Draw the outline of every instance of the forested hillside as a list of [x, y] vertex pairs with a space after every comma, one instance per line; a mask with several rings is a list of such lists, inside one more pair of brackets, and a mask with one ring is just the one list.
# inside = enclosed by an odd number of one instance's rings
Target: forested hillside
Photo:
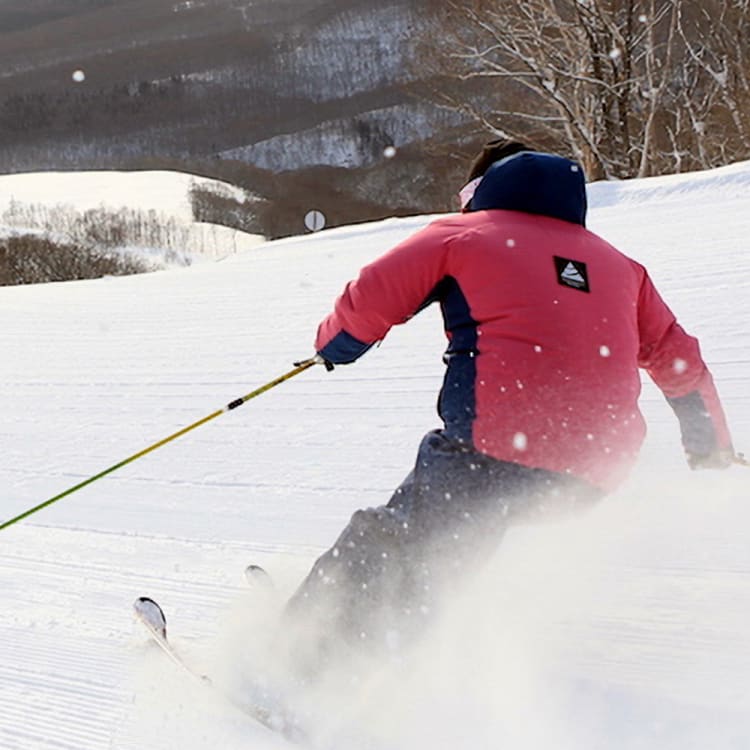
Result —
[[[413, 40], [425, 20], [420, 0], [392, 0], [380, 3], [334, 0], [119, 0], [13, 0], [0, 7], [0, 144], [0, 172], [66, 169], [170, 167], [225, 178], [267, 197], [276, 206], [257, 229], [272, 236], [291, 232], [314, 198], [332, 223], [391, 214], [449, 208], [446, 189], [428, 177], [443, 158], [423, 153], [425, 141], [442, 140], [462, 118], [414, 94]], [[399, 149], [400, 160], [388, 160], [382, 155], [387, 147]], [[289, 200], [277, 207], [280, 195]]]

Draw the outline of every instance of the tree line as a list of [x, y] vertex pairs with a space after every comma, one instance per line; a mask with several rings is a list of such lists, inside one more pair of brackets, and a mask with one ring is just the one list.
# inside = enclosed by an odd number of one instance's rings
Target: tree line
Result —
[[491, 0], [435, 0], [432, 5], [433, 30], [422, 39], [418, 57], [442, 81], [431, 93], [444, 106], [463, 112], [489, 134], [519, 139], [537, 147], [560, 150], [582, 162], [590, 178], [627, 178], [713, 167], [750, 157], [750, 0], [526, 0], [520, 3]]

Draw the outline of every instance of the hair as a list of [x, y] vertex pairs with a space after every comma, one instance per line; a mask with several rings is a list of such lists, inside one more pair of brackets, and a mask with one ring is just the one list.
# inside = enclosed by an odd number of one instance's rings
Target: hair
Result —
[[482, 150], [474, 159], [470, 167], [466, 180], [468, 183], [484, 174], [492, 164], [504, 158], [523, 151], [531, 151], [535, 150], [521, 142], [505, 138], [498, 138], [488, 142], [483, 146]]

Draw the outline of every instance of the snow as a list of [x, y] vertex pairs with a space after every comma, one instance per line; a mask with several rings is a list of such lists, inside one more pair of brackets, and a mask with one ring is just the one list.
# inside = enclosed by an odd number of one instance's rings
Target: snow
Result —
[[400, 147], [418, 140], [420, 136], [433, 130], [437, 119], [448, 125], [457, 123], [459, 116], [446, 111], [436, 111], [434, 106], [424, 102], [415, 102], [405, 111], [403, 104], [371, 110], [354, 120], [346, 117], [325, 121], [305, 130], [289, 134], [279, 134], [258, 142], [223, 151], [220, 156], [225, 159], [248, 160], [259, 167], [275, 171], [280, 171], [312, 165], [351, 166], [369, 165], [391, 156], [387, 145], [389, 141]]
[[[97, 210], [109, 212], [128, 210], [128, 220], [135, 225], [131, 231], [137, 233], [139, 223], [143, 240], [120, 249], [130, 254], [142, 257], [157, 267], [181, 266], [196, 262], [219, 259], [229, 254], [254, 247], [265, 241], [262, 236], [249, 234], [224, 226], [194, 220], [190, 197], [191, 189], [197, 187], [241, 205], [250, 203], [256, 199], [239, 188], [224, 182], [174, 171], [160, 171], [125, 172], [113, 171], [98, 171], [29, 173], [0, 175], [0, 237], [24, 234], [51, 235], [53, 239], [65, 243], [75, 242], [76, 228], [86, 211]], [[151, 226], [160, 222], [163, 228], [160, 244], [156, 245], [160, 234]], [[143, 245], [147, 238], [152, 241], [152, 245]]]
[[[286, 745], [185, 679], [151, 647], [130, 615], [133, 599], [148, 594], [164, 605], [172, 639], [209, 671], [231, 678], [239, 654], [255, 641], [252, 620], [264, 606], [242, 580], [248, 562], [266, 566], [283, 595], [291, 591], [357, 508], [383, 503], [410, 468], [420, 436], [437, 424], [434, 405], [442, 374], [443, 338], [437, 310], [428, 309], [351, 367], [314, 368], [3, 531], [0, 552], [0, 747], [14, 750], [64, 748], [279, 748]], [[332, 733], [331, 746], [423, 749], [512, 747], [516, 750], [744, 749], [750, 745], [750, 638], [749, 469], [690, 473], [683, 462], [676, 422], [657, 390], [646, 382], [641, 403], [651, 431], [631, 481], [584, 519], [509, 532], [482, 581], [469, 588], [422, 652], [369, 687], [352, 743]], [[263, 245], [214, 263], [132, 277], [0, 289], [4, 357], [0, 358], [0, 516], [6, 519], [117, 463], [292, 368], [292, 362], [310, 355], [315, 328], [344, 284], [364, 264], [431, 219], [416, 217], [335, 229]], [[750, 162], [710, 172], [591, 186], [590, 226], [645, 265], [686, 328], [699, 337], [724, 401], [738, 451], [750, 447], [750, 257], [744, 243], [750, 232]], [[144, 183], [109, 182], [100, 174], [95, 185], [82, 178], [75, 195], [105, 195], [133, 208], [146, 198]], [[149, 206], [176, 207], [185, 185], [166, 179], [148, 195]], [[55, 191], [55, 175], [37, 175], [26, 187], [36, 198]]]
[[90, 172], [69, 172], [23, 173], [0, 176], [0, 210], [5, 210], [12, 199], [24, 203], [52, 205], [59, 204], [73, 204], [80, 212], [102, 206], [114, 209], [125, 207], [147, 211], [157, 206], [165, 214], [188, 221], [193, 218], [188, 196], [191, 184], [216, 185], [239, 201], [244, 200], [244, 192], [227, 184], [179, 172], [165, 171], [126, 172], [105, 170]]

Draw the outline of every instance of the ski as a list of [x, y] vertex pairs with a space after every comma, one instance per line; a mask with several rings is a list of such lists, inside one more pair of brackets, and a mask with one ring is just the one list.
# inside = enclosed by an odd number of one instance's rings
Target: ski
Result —
[[242, 701], [230, 692], [224, 689], [207, 675], [196, 669], [190, 664], [167, 638], [166, 618], [162, 609], [158, 603], [149, 597], [142, 596], [135, 600], [133, 607], [138, 621], [143, 624], [151, 639], [180, 671], [194, 681], [218, 695], [226, 702], [262, 726], [291, 740], [298, 743], [304, 740], [298, 728], [290, 725], [279, 714], [261, 706]]
[[275, 594], [275, 589], [274, 584], [270, 575], [265, 569], [258, 565], [250, 564], [245, 568], [245, 577], [246, 581], [251, 588], [256, 589], [267, 595]]

